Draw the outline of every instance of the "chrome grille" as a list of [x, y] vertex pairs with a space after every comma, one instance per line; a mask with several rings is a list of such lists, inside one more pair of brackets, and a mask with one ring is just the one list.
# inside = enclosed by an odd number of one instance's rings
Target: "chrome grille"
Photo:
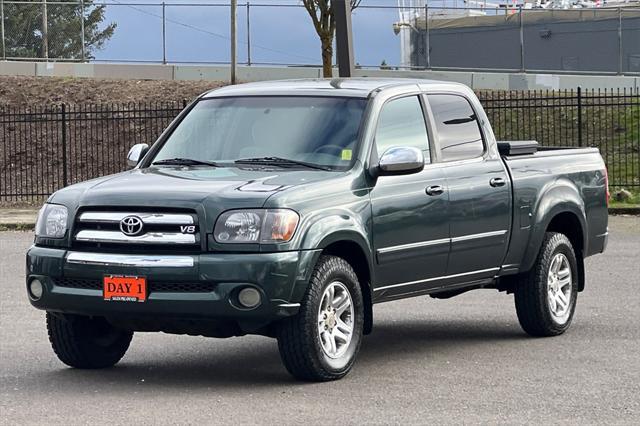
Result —
[[195, 213], [161, 213], [130, 210], [132, 211], [84, 211], [78, 215], [74, 231], [74, 245], [84, 247], [100, 247], [104, 248], [129, 246], [134, 247], [147, 247], [154, 246], [158, 247], [177, 246], [189, 249], [197, 247], [200, 242], [199, 230]]
[[84, 212], [78, 218], [79, 222], [110, 223], [120, 223], [121, 220], [128, 216], [137, 216], [146, 224], [182, 225], [191, 225], [195, 224], [194, 218], [188, 214], [170, 214], [152, 213], [146, 212], [142, 213], [130, 212]]

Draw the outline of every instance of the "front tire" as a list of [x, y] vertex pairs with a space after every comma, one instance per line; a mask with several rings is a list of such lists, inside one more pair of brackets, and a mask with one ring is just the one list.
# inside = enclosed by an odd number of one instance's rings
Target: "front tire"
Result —
[[46, 312], [46, 320], [50, 343], [57, 356], [62, 362], [71, 367], [83, 369], [95, 369], [111, 367], [117, 363], [125, 354], [133, 337], [133, 332], [119, 329], [111, 325], [103, 318], [93, 318], [84, 316]]
[[315, 268], [304, 296], [298, 314], [281, 322], [278, 329], [278, 346], [283, 363], [290, 374], [299, 379], [310, 381], [327, 381], [342, 378], [351, 370], [360, 346], [363, 334], [364, 308], [361, 289], [356, 275], [349, 263], [339, 257], [322, 255]]
[[519, 321], [524, 331], [533, 336], [554, 336], [564, 333], [569, 327], [573, 318], [577, 300], [578, 278], [578, 272], [576, 256], [570, 240], [563, 234], [548, 231], [545, 236], [537, 259], [532, 269], [521, 276], [514, 293], [516, 310]]

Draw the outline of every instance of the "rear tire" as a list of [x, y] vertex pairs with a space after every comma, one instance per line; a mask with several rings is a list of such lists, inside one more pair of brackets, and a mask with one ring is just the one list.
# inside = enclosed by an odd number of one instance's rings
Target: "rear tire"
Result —
[[345, 376], [352, 367], [361, 344], [363, 334], [364, 308], [361, 290], [357, 277], [352, 267], [344, 259], [334, 256], [321, 256], [313, 272], [298, 314], [282, 321], [279, 326], [277, 336], [280, 355], [287, 370], [296, 378], [309, 381], [326, 381], [339, 379]]
[[67, 365], [75, 368], [86, 369], [96, 369], [110, 367], [116, 364], [125, 354], [133, 337], [133, 332], [119, 329], [111, 325], [103, 318], [94, 318], [78, 315], [62, 314], [47, 312], [46, 319], [50, 343], [58, 358]]
[[531, 270], [521, 276], [514, 293], [516, 311], [520, 324], [524, 331], [533, 336], [553, 336], [562, 334], [568, 329], [572, 321], [577, 301], [578, 277], [577, 259], [574, 250], [570, 241], [564, 234], [548, 232], [545, 236], [539, 253], [535, 263]]

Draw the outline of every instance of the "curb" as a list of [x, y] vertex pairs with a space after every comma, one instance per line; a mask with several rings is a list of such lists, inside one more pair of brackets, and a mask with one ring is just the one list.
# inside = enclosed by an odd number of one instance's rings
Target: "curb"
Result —
[[610, 215], [640, 215], [640, 207], [635, 206], [631, 206], [629, 207], [612, 207], [608, 209]]
[[0, 223], [0, 232], [3, 231], [30, 231], [34, 230], [35, 226], [35, 223]]

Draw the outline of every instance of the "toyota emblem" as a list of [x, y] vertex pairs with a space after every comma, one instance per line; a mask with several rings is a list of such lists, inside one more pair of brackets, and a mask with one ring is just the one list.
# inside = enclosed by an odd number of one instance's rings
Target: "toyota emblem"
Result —
[[128, 236], [136, 236], [142, 233], [143, 227], [143, 223], [141, 219], [137, 216], [127, 216], [123, 218], [120, 222], [120, 229], [122, 233]]

